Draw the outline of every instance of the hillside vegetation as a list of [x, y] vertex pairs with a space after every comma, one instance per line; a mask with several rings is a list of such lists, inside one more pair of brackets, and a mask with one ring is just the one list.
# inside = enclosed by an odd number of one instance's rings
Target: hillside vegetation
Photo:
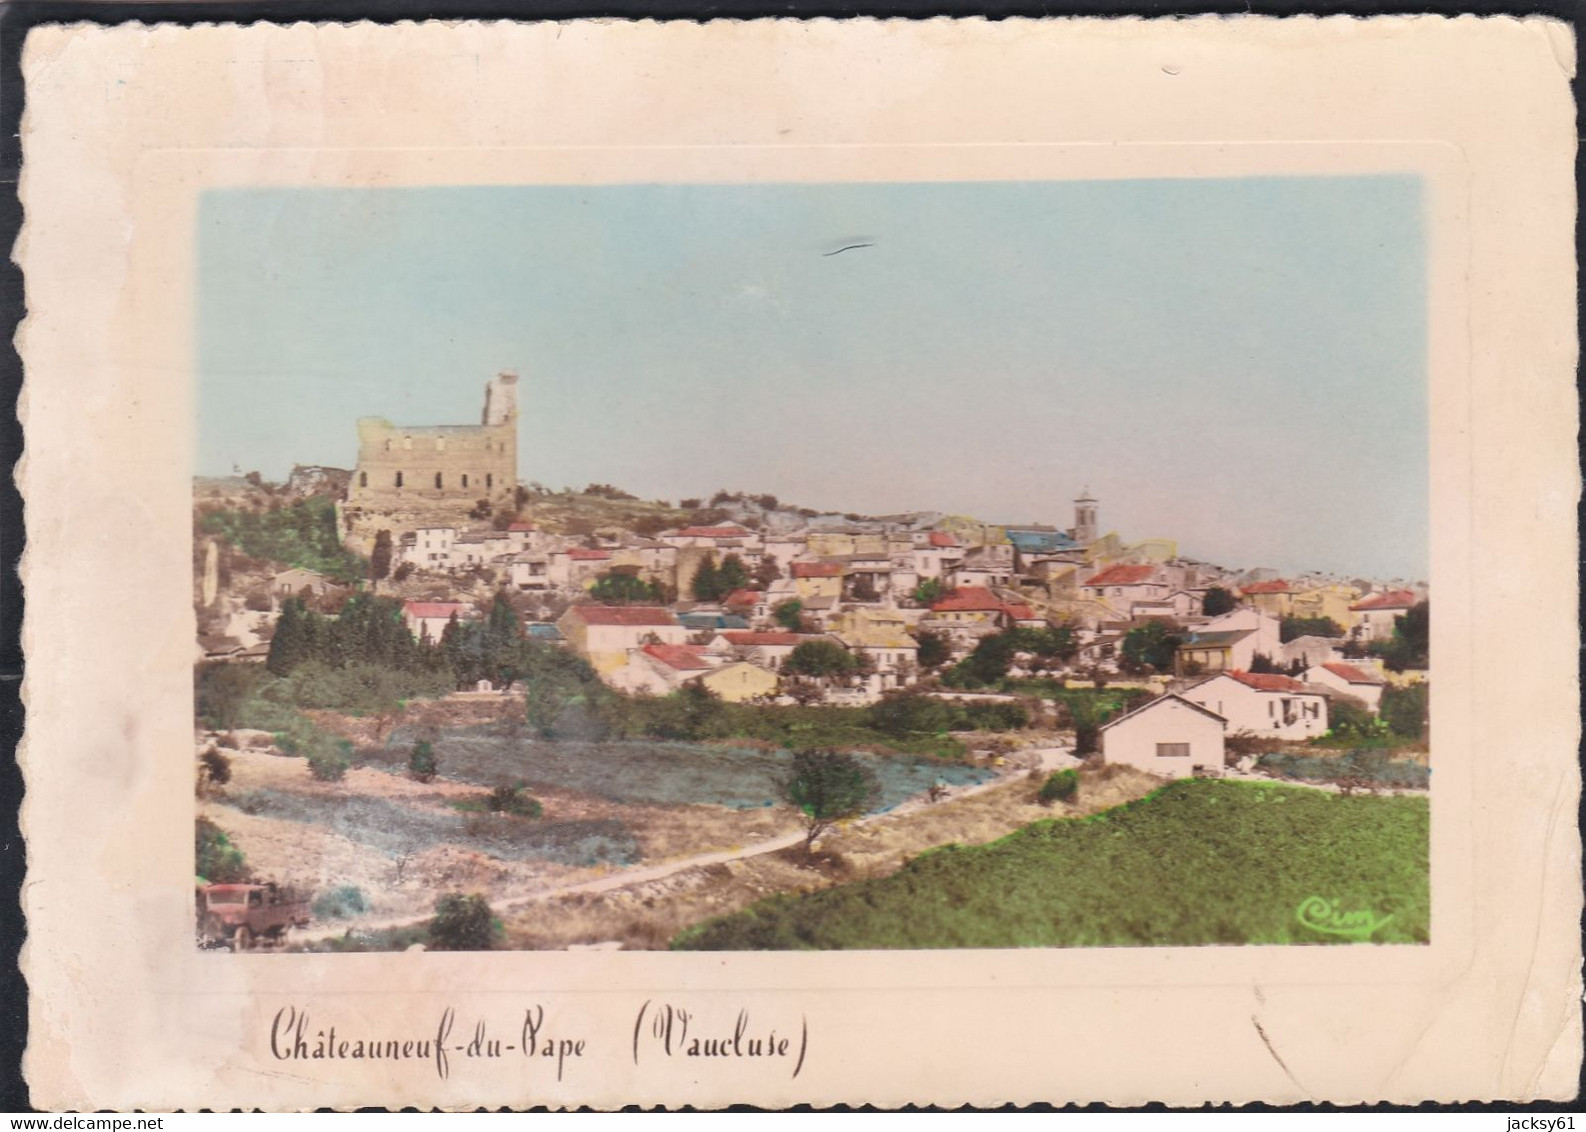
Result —
[[802, 896], [778, 896], [679, 934], [673, 948], [706, 950], [1134, 946], [1348, 942], [1349, 936], [1321, 932], [1300, 922], [1300, 907], [1315, 898], [1381, 923], [1368, 937], [1376, 943], [1426, 943], [1429, 929], [1428, 804], [1424, 797], [1347, 797], [1319, 790], [1224, 780], [1185, 780], [1136, 802], [1086, 818], [1040, 821], [989, 845], [968, 848], [951, 845], [923, 854], [891, 877], [845, 885]]

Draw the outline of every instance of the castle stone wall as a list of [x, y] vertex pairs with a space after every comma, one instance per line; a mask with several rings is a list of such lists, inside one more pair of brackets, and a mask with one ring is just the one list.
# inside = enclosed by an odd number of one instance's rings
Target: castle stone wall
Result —
[[428, 525], [468, 525], [469, 515], [484, 499], [492, 509], [510, 504], [517, 484], [517, 374], [504, 372], [486, 386], [484, 410], [479, 425], [399, 426], [379, 417], [358, 420], [359, 454], [341, 510], [346, 545], [367, 554], [379, 529], [392, 530], [393, 536]]

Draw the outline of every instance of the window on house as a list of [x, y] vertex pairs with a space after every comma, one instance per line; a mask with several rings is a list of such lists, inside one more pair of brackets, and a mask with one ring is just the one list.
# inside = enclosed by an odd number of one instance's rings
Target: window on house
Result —
[[443, 476], [441, 472], [436, 472], [434, 477], [435, 481], [435, 487], [440, 490], [443, 486]]
[[367, 488], [368, 484], [368, 476], [367, 472], [360, 472], [360, 487]]
[[1269, 707], [1269, 716], [1275, 717], [1277, 713], [1277, 706], [1275, 702], [1269, 701], [1268, 705]]
[[395, 474], [395, 486], [400, 489], [404, 484], [404, 477], [403, 472], [397, 471]]
[[1190, 757], [1190, 745], [1186, 743], [1156, 743], [1156, 757]]
[[493, 474], [487, 473], [486, 480], [487, 481], [486, 485], [488, 489], [493, 487]]
[[465, 490], [469, 485], [469, 477], [466, 473], [461, 476], [461, 485]]

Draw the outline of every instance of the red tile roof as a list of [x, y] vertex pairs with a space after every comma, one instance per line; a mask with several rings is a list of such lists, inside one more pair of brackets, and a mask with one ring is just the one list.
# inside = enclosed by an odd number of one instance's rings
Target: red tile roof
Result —
[[1414, 592], [1406, 590], [1396, 590], [1384, 593], [1372, 595], [1350, 606], [1350, 611], [1365, 611], [1391, 609], [1407, 609], [1417, 603]]
[[570, 560], [579, 561], [586, 561], [605, 560], [611, 558], [610, 551], [584, 548], [573, 548], [567, 551]]
[[1087, 587], [1133, 585], [1148, 582], [1153, 578], [1156, 568], [1150, 565], [1115, 565], [1104, 570], [1082, 584]]
[[797, 646], [804, 638], [798, 634], [790, 632], [762, 631], [727, 631], [722, 634], [730, 644], [741, 647], [764, 646]]
[[532, 532], [537, 529], [534, 524], [523, 522], [516, 522], [509, 525], [507, 529], [510, 532]]
[[1293, 586], [1289, 581], [1281, 579], [1255, 582], [1240, 588], [1244, 594], [1262, 594], [1285, 593], [1293, 592]]
[[1252, 673], [1234, 670], [1227, 673], [1234, 679], [1256, 690], [1265, 691], [1315, 693], [1314, 689], [1308, 687], [1300, 681], [1284, 675], [1268, 673]]
[[643, 652], [671, 668], [679, 670], [701, 670], [713, 667], [708, 661], [704, 659], [702, 646], [682, 645], [651, 644], [644, 647]]
[[1003, 607], [1008, 616], [1016, 620], [1036, 620], [1036, 615], [1029, 605], [1019, 604], [1010, 604]]
[[929, 535], [929, 546], [937, 548], [955, 548], [960, 546], [959, 542], [951, 533], [936, 531], [932, 531]]
[[677, 624], [671, 613], [664, 608], [641, 606], [607, 606], [590, 604], [573, 606], [567, 612], [578, 615], [587, 625], [618, 626], [671, 626]]
[[418, 618], [448, 618], [456, 613], [460, 620], [468, 616], [469, 606], [464, 603], [450, 602], [406, 601], [402, 609], [406, 616]]
[[1374, 673], [1368, 672], [1351, 665], [1340, 663], [1328, 663], [1321, 666], [1326, 670], [1350, 683], [1373, 685], [1381, 685], [1387, 683], [1383, 678]]
[[933, 612], [999, 612], [1005, 608], [1005, 604], [988, 589], [984, 587], [961, 587], [933, 603], [931, 607]]
[[841, 577], [843, 570], [841, 563], [812, 562], [801, 563], [796, 562], [791, 565], [793, 578]]
[[759, 603], [765, 596], [762, 592], [750, 589], [738, 589], [728, 595], [723, 604], [727, 606], [751, 606]]
[[694, 526], [681, 529], [677, 532], [677, 537], [736, 538], [742, 538], [748, 536], [751, 532], [741, 527], [733, 526], [717, 527]]

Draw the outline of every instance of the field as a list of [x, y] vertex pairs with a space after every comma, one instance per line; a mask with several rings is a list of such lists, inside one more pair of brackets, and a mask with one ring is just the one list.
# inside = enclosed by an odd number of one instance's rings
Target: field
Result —
[[[441, 759], [441, 773], [448, 778], [485, 787], [520, 782], [530, 789], [556, 788], [621, 803], [674, 805], [687, 802], [739, 809], [775, 806], [778, 799], [778, 782], [787, 772], [791, 757], [786, 750], [733, 745], [653, 741], [598, 742], [544, 741], [526, 737], [523, 729], [497, 723], [445, 731], [435, 743]], [[874, 770], [883, 790], [877, 810], [887, 810], [922, 792], [939, 780], [953, 787], [989, 780], [992, 773], [984, 768], [908, 755], [861, 754], [856, 755]], [[370, 764], [401, 771], [420, 732], [398, 727], [383, 748], [365, 755]]]
[[1429, 929], [1428, 804], [1424, 797], [1347, 797], [1319, 790], [1243, 781], [1195, 780], [1171, 784], [1143, 799], [1087, 818], [1044, 820], [980, 848], [949, 846], [924, 854], [893, 875], [795, 896], [779, 895], [679, 933], [674, 948], [712, 950], [1103, 946], [1325, 943], [1360, 938], [1358, 934], [1323, 931], [1302, 922], [1302, 908], [1324, 906], [1323, 927], [1376, 925], [1365, 937], [1377, 943], [1426, 943]]
[[[221, 828], [243, 853], [256, 876], [318, 892], [357, 887], [367, 907], [363, 913], [314, 925], [313, 933], [368, 930], [428, 917], [440, 892], [478, 891], [497, 904], [715, 854], [753, 853], [759, 846], [795, 836], [799, 819], [777, 799], [777, 781], [791, 757], [785, 751], [714, 744], [553, 742], [526, 738], [525, 729], [491, 719], [492, 705], [480, 705], [472, 722], [441, 725], [436, 712], [418, 713], [440, 759], [440, 774], [430, 783], [417, 782], [406, 773], [415, 724], [397, 727], [384, 744], [373, 745], [373, 722], [315, 713], [322, 725], [338, 720], [363, 741], [352, 767], [340, 781], [317, 781], [304, 760], [261, 751], [226, 750], [231, 781], [201, 798], [198, 812]], [[908, 755], [860, 755], [875, 768], [884, 790], [877, 810], [890, 811], [938, 781], [961, 788], [992, 779], [991, 769]], [[539, 817], [489, 812], [486, 800], [492, 787], [518, 783], [544, 808]], [[700, 916], [739, 907], [711, 905]]]

